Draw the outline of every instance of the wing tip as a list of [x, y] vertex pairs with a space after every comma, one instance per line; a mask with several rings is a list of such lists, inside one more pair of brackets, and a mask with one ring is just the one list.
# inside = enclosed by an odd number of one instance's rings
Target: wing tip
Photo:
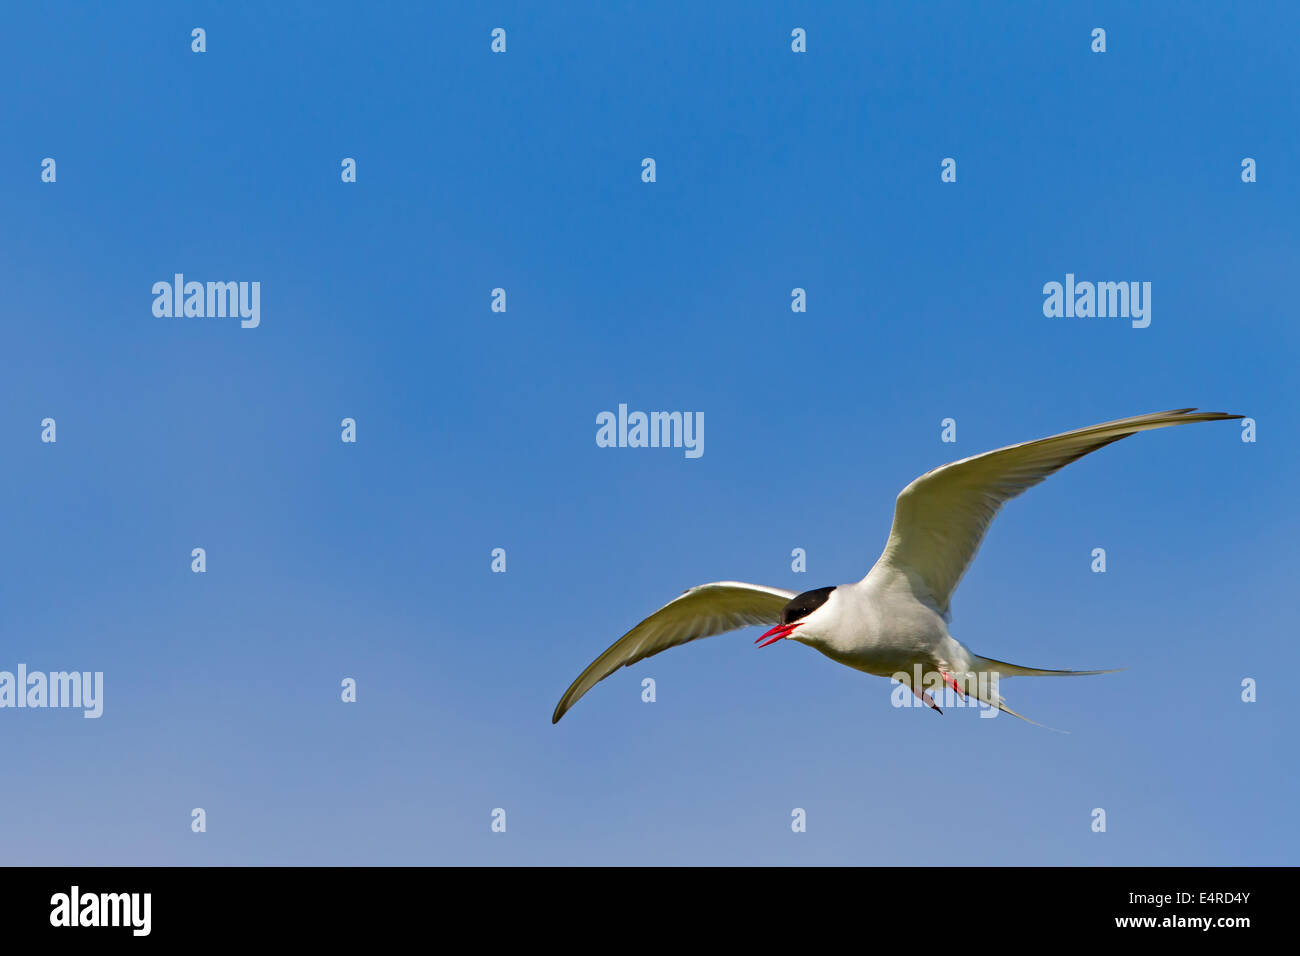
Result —
[[1172, 410], [1162, 414], [1188, 416], [1198, 420], [1228, 420], [1241, 419], [1246, 416], [1240, 414], [1215, 411], [1199, 411], [1196, 407]]

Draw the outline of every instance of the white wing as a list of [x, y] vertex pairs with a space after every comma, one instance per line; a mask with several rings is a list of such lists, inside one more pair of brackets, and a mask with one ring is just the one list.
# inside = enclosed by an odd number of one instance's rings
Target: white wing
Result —
[[948, 617], [951, 596], [974, 556], [988, 528], [1003, 503], [1015, 497], [1068, 464], [1095, 450], [1141, 431], [1189, 423], [1242, 418], [1238, 415], [1182, 409], [1121, 419], [991, 451], [939, 467], [914, 480], [898, 494], [890, 536], [877, 565], [898, 569], [930, 596], [941, 613]]
[[553, 717], [554, 724], [592, 687], [621, 666], [627, 666], [672, 647], [749, 625], [778, 623], [782, 607], [797, 595], [794, 591], [739, 582], [716, 582], [691, 588], [634, 627], [599, 656], [571, 685], [557, 704]]

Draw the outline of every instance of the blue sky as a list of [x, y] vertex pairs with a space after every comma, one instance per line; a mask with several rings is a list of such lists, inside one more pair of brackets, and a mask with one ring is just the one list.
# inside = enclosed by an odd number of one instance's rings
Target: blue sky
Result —
[[[0, 669], [104, 671], [104, 717], [54, 710], [1, 710], [0, 862], [33, 864], [1296, 864], [1293, 582], [1297, 572], [1294, 289], [1300, 133], [1293, 5], [1046, 5], [656, 4], [144, 5], [7, 8], [0, 33], [3, 334]], [[788, 642], [759, 652], [752, 629], [676, 649], [608, 678], [553, 727], [553, 704], [583, 666], [644, 615], [692, 584], [734, 578], [801, 590], [859, 579], [880, 552], [900, 487], [949, 459], [1099, 421], [1187, 404], [1253, 416], [1259, 441], [1224, 423], [1140, 435], [1074, 465], [1005, 508], [954, 599], [953, 633], [979, 653], [1036, 667], [1129, 667], [1109, 677], [1006, 682], [1008, 704], [1069, 737], [1003, 718], [891, 708], [890, 686]], [[153, 316], [151, 286], [178, 271], [193, 279], [261, 282], [261, 323]], [[1042, 286], [1065, 277], [1152, 282], [1152, 321], [1044, 318]], [[706, 451], [597, 448], [595, 417], [616, 407], [703, 412]], [[358, 182], [340, 182], [341, 158], [357, 158]], [[357, 679], [358, 703], [339, 701], [342, 678]], [[790, 52], [792, 28], [807, 29], [808, 53]], [[191, 548], [207, 549], [207, 573], [190, 572]], [[958, 182], [940, 183], [942, 158], [957, 159]], [[343, 417], [357, 420], [357, 444], [339, 441]], [[39, 441], [44, 417], [57, 419], [57, 444]], [[1090, 572], [1092, 548], [1107, 549], [1107, 573]], [[1258, 161], [1258, 182], [1241, 182], [1242, 157]], [[488, 50], [496, 26], [508, 30], [505, 55]], [[207, 29], [207, 53], [190, 52], [194, 26]], [[807, 289], [807, 313], [790, 311], [792, 288]], [[791, 572], [792, 548], [807, 549], [807, 573]], [[807, 833], [791, 833], [792, 808], [807, 810]], [[40, 182], [42, 158], [57, 160], [57, 182]], [[193, 807], [207, 811], [207, 833], [190, 832]], [[1096, 26], [1107, 29], [1107, 53], [1088, 49]], [[945, 417], [957, 419], [957, 443], [939, 441]], [[495, 547], [507, 549], [507, 573], [489, 571]], [[1240, 702], [1245, 677], [1258, 681], [1258, 702]], [[1107, 809], [1107, 833], [1091, 832], [1094, 807]], [[642, 158], [657, 160], [657, 182], [641, 182]], [[490, 832], [495, 807], [507, 810], [507, 833]], [[495, 287], [507, 289], [507, 312], [489, 310]]]

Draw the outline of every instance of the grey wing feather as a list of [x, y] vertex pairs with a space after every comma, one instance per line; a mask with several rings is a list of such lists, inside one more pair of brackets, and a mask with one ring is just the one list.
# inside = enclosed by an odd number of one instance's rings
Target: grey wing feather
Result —
[[739, 582], [717, 582], [691, 588], [631, 629], [589, 665], [568, 689], [558, 703], [553, 715], [554, 724], [592, 687], [621, 666], [628, 666], [662, 651], [688, 642], [750, 625], [776, 623], [784, 606], [797, 593], [783, 589]]
[[949, 617], [951, 596], [971, 562], [987, 530], [1002, 505], [1070, 463], [1109, 444], [1142, 431], [1189, 423], [1235, 419], [1243, 416], [1185, 408], [1120, 419], [998, 449], [939, 467], [910, 482], [898, 495], [889, 539], [878, 563], [905, 572], [917, 590], [929, 597], [944, 616]]

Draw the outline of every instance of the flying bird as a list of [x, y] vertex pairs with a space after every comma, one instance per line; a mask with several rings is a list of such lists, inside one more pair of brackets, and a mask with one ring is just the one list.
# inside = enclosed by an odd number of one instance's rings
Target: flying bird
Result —
[[1237, 419], [1243, 416], [1185, 408], [1120, 419], [990, 451], [941, 466], [912, 481], [897, 496], [891, 530], [880, 558], [861, 581], [797, 593], [781, 588], [731, 581], [705, 584], [689, 589], [635, 626], [590, 664], [565, 692], [552, 714], [554, 724], [597, 683], [618, 669], [687, 642], [752, 625], [771, 626], [754, 642], [766, 647], [786, 638], [813, 647], [834, 661], [869, 674], [897, 678], [930, 708], [940, 710], [916, 677], [937, 674], [930, 687], [946, 686], [1023, 720], [996, 691], [999, 677], [1100, 674], [1111, 671], [1047, 670], [1016, 665], [975, 654], [948, 632], [951, 597], [1001, 505], [1083, 456], [1138, 432], [1191, 423]]

